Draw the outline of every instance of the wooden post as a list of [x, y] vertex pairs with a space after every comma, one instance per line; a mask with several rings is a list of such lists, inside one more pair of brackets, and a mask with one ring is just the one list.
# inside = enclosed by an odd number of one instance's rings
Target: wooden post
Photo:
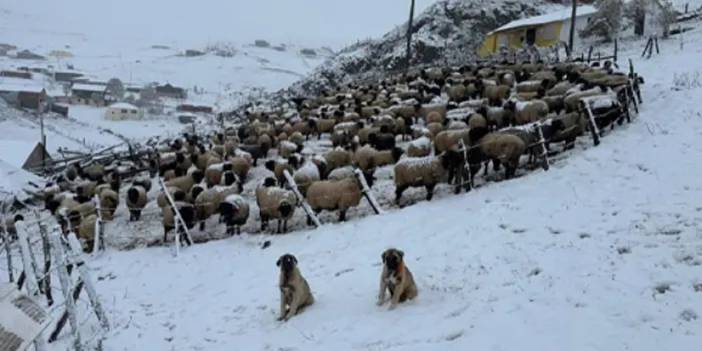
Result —
[[101, 203], [97, 193], [94, 198], [96, 209], [97, 215], [97, 219], [95, 225], [94, 232], [95, 232], [92, 251], [92, 255], [97, 255], [100, 248], [103, 247], [102, 242], [104, 239], [102, 238], [102, 234], [103, 224]]
[[303, 209], [312, 221], [316, 228], [322, 226], [321, 222], [300, 192], [294, 179], [288, 171], [289, 170], [284, 170], [283, 174], [286, 179], [291, 190], [297, 198]]
[[540, 144], [541, 148], [541, 154], [540, 156], [542, 160], [542, 168], [547, 172], [550, 168], [550, 163], [548, 157], [548, 151], [546, 147], [546, 142], [543, 134], [542, 127], [542, 123], [538, 122], [535, 127], [537, 131], [537, 135], [539, 139], [538, 143]]
[[7, 228], [6, 221], [6, 217], [1, 219], [2, 222], [3, 230], [0, 234], [1, 234], [4, 242], [5, 252], [7, 260], [7, 265], [9, 278], [9, 282], [12, 283], [14, 282], [14, 278], [13, 265], [12, 259], [10, 235]]
[[570, 26], [569, 41], [569, 45], [571, 52], [574, 52], [574, 47], [575, 29], [576, 25], [577, 9], [577, 0], [571, 0], [572, 2], [572, 6], [571, 21]]
[[415, 6], [415, 0], [411, 0], [411, 5], [409, 18], [408, 25], [407, 36], [406, 55], [406, 59], [405, 72], [406, 74], [409, 70], [411, 62], [411, 48], [413, 29], [413, 21]]
[[587, 63], [590, 64], [591, 62], [591, 58], [593, 50], [593, 46], [590, 46], [588, 52], [587, 59]]
[[362, 171], [358, 168], [354, 170], [354, 174], [357, 180], [360, 185], [363, 196], [367, 199], [373, 210], [377, 215], [383, 214], [383, 211], [367, 184], [365, 177]]
[[618, 62], [618, 40], [619, 39], [615, 38], [614, 43], [614, 61], [615, 63]]
[[636, 98], [634, 90], [633, 85], [630, 78], [629, 84], [627, 88], [628, 89], [630, 90], [630, 95], [631, 95], [635, 110], [638, 115], [639, 112], [638, 103]]
[[[41, 237], [44, 260], [44, 267], [43, 276], [40, 282], [47, 300], [48, 306], [52, 306], [54, 301], [53, 300], [51, 289], [51, 260], [50, 245], [46, 226], [43, 223], [39, 222], [39, 229]], [[39, 213], [35, 211], [35, 215], [38, 220], [39, 218]]]
[[659, 46], [658, 41], [658, 37], [656, 36], [654, 36], [654, 40], [655, 44], [656, 54], [660, 54]]
[[71, 294], [71, 281], [66, 268], [66, 257], [59, 233], [55, 232], [51, 236], [52, 250], [57, 267], [57, 270], [65, 302], [68, 319], [71, 325], [72, 333], [74, 337], [74, 345], [75, 350], [82, 350], [82, 344], [81, 346], [79, 327], [76, 312], [75, 300]]
[[29, 296], [34, 296], [38, 294], [39, 288], [35, 271], [32, 267], [32, 261], [30, 255], [30, 251], [26, 225], [22, 220], [15, 223], [16, 228], [24, 272], [26, 280], [27, 291]]
[[589, 99], [585, 98], [580, 100], [585, 110], [588, 115], [588, 121], [593, 140], [594, 145], [597, 146], [600, 144], [600, 132], [589, 104]]
[[109, 322], [98, 298], [98, 295], [93, 285], [93, 281], [87, 268], [86, 267], [81, 245], [74, 233], [70, 232], [68, 236], [69, 250], [73, 259], [73, 263], [77, 268], [83, 282], [92, 307], [93, 307], [95, 313], [104, 330], [109, 330]]
[[176, 234], [175, 232], [176, 246], [176, 256], [179, 252], [180, 237], [181, 233], [181, 227], [186, 236], [186, 242], [191, 245], [193, 242], [190, 235], [188, 228], [181, 216], [177, 206], [175, 202], [168, 191], [162, 178], [159, 176], [159, 184], [173, 212], [175, 222], [175, 226]]
[[652, 44], [652, 42], [651, 38], [649, 38], [643, 51], [641, 55], [642, 58], [645, 57], [646, 54], [649, 48]]
[[465, 180], [468, 185], [467, 191], [471, 191], [474, 186], [474, 181], [470, 166], [468, 155], [468, 147], [464, 141], [462, 137], [459, 142], [459, 145], [462, 150], [463, 155], [464, 159], [463, 171], [466, 175], [467, 179]]

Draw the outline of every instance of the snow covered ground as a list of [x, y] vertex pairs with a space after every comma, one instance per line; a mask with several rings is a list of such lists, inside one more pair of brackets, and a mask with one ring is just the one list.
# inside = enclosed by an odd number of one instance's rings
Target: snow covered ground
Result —
[[[101, 339], [104, 350], [327, 350], [331, 349], [388, 350], [696, 350], [702, 342], [702, 184], [698, 178], [702, 172], [702, 108], [695, 102], [702, 94], [699, 74], [702, 70], [702, 32], [699, 27], [687, 36], [683, 51], [676, 40], [661, 42], [662, 54], [645, 61], [638, 58], [642, 42], [628, 43], [621, 57], [630, 57], [646, 81], [642, 111], [633, 123], [613, 129], [596, 148], [584, 137], [576, 150], [555, 161], [550, 172], [536, 171], [507, 182], [487, 183], [469, 194], [453, 196], [445, 186], [433, 202], [420, 202], [403, 209], [388, 208], [388, 214], [352, 220], [343, 224], [328, 224], [316, 230], [299, 230], [284, 236], [249, 234], [187, 248], [175, 259], [170, 248], [159, 247], [107, 252], [90, 263], [113, 328]], [[402, 249], [419, 288], [419, 298], [393, 311], [374, 305], [381, 268], [380, 253], [389, 246]], [[295, 254], [316, 298], [315, 304], [286, 323], [277, 322], [278, 295], [276, 258], [285, 253]], [[97, 323], [84, 311], [83, 335], [95, 343]], [[71, 343], [66, 333], [54, 349], [64, 348]], [[117, 227], [107, 228], [108, 235], [126, 235]], [[261, 250], [262, 242], [271, 240], [271, 247]], [[159, 236], [158, 228], [141, 228]], [[423, 195], [419, 192], [409, 196], [415, 200]], [[118, 222], [127, 214], [118, 212]]]

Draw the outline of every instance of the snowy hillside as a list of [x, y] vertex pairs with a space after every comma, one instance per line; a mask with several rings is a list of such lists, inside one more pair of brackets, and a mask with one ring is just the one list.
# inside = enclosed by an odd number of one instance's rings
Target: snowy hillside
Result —
[[[84, 322], [84, 336], [101, 339], [102, 349], [205, 350], [467, 350], [695, 350], [702, 341], [702, 245], [701, 163], [702, 108], [690, 102], [702, 95], [702, 63], [697, 59], [702, 52], [702, 31], [699, 26], [687, 36], [682, 52], [677, 41], [661, 41], [662, 54], [645, 61], [639, 58], [641, 42], [628, 43], [621, 57], [632, 58], [637, 69], [646, 79], [643, 109], [633, 122], [608, 132], [600, 146], [594, 148], [586, 137], [579, 141], [577, 149], [556, 160], [549, 172], [537, 171], [507, 182], [489, 183], [466, 195], [452, 196], [448, 187], [440, 188], [438, 198], [402, 209], [390, 208], [389, 213], [279, 236], [249, 234], [187, 248], [175, 259], [168, 248], [143, 248], [126, 252], [110, 251], [91, 263], [99, 292], [111, 318], [112, 330], [102, 338], [97, 336], [95, 323]], [[419, 298], [392, 311], [375, 306], [381, 264], [380, 253], [389, 246], [402, 249], [419, 288]], [[315, 304], [286, 323], [277, 322], [278, 295], [276, 258], [285, 253], [294, 253], [316, 299]], [[64, 335], [59, 345], [68, 345], [71, 339]], [[271, 247], [261, 250], [261, 244], [269, 239]]]

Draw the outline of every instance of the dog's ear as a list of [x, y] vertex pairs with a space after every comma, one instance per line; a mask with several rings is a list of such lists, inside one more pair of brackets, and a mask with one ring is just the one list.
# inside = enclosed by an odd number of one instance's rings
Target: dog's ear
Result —
[[398, 253], [401, 259], [402, 258], [404, 257], [404, 252], [400, 250], [397, 250]]
[[276, 266], [280, 267], [281, 263], [281, 258], [279, 258], [276, 263]]
[[299, 263], [298, 262], [297, 258], [296, 257], [291, 255], [292, 258], [295, 264]]
[[383, 252], [381, 255], [381, 259], [384, 264], [386, 262], [386, 258], [387, 252]]

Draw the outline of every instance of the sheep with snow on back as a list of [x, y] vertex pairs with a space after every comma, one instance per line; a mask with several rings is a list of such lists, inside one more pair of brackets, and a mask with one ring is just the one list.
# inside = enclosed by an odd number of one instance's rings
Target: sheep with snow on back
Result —
[[313, 162], [307, 162], [293, 174], [293, 178], [301, 194], [304, 196], [306, 195], [307, 189], [313, 182], [321, 180], [321, 173], [318, 165]]
[[287, 231], [287, 221], [293, 216], [297, 200], [293, 192], [275, 186], [275, 179], [269, 177], [265, 179], [263, 184], [256, 189], [256, 196], [261, 222], [261, 231], [266, 230], [269, 220], [274, 219], [278, 220], [278, 224], [277, 233]]
[[408, 143], [407, 154], [408, 157], [415, 157], [413, 158], [421, 157], [425, 157], [431, 155], [431, 140], [427, 137], [423, 136]]
[[286, 162], [283, 160], [270, 160], [265, 163], [265, 168], [272, 172], [279, 185], [283, 185], [287, 183], [287, 180], [284, 175], [284, 171], [287, 170], [292, 175], [297, 167], [296, 161], [296, 157], [293, 157]]
[[278, 152], [279, 156], [287, 159], [288, 158], [293, 154], [301, 152], [303, 147], [290, 141], [281, 141], [278, 146]]
[[523, 139], [518, 136], [512, 134], [497, 132], [486, 134], [479, 142], [480, 150], [486, 159], [491, 159], [505, 165], [505, 178], [509, 179], [515, 175], [515, 172], [519, 165], [519, 161], [522, 154], [527, 150], [527, 146]]
[[574, 90], [572, 89], [569, 91], [564, 99], [564, 103], [566, 108], [566, 112], [571, 112], [578, 111], [581, 100], [584, 98], [598, 95], [603, 94], [603, 90], [599, 87], [594, 87], [587, 90]]
[[387, 126], [381, 126], [380, 129], [380, 133], [372, 133], [368, 135], [369, 140], [369, 144], [375, 148], [382, 151], [385, 150], [390, 150], [396, 147], [396, 138], [394, 134], [390, 132]]
[[218, 186], [204, 191], [198, 195], [194, 202], [197, 220], [200, 222], [200, 229], [201, 231], [205, 229], [205, 221], [211, 217], [219, 208], [220, 204], [227, 196], [237, 194], [239, 193], [239, 189], [233, 184], [228, 186]]
[[[166, 187], [166, 190], [171, 197], [175, 201], [186, 201], [187, 195], [188, 193], [185, 192], [176, 187]], [[170, 205], [165, 195], [162, 190], [157, 197], [157, 204], [159, 208], [163, 208]]]
[[514, 125], [522, 125], [542, 120], [549, 114], [549, 106], [542, 100], [534, 100], [525, 102], [513, 101], [511, 100], [505, 103], [505, 109], [510, 113], [513, 126]]
[[142, 186], [138, 185], [133, 185], [127, 190], [126, 197], [126, 202], [130, 215], [130, 221], [137, 221], [140, 219], [141, 213], [147, 202], [147, 192]]
[[221, 163], [215, 164], [208, 166], [204, 173], [204, 177], [208, 188], [218, 185], [222, 182], [222, 176], [223, 172], [228, 171], [233, 171], [233, 166], [230, 162]]
[[327, 168], [327, 173], [337, 168], [343, 167], [351, 164], [352, 160], [352, 154], [348, 151], [340, 148], [336, 148], [331, 150], [324, 154], [324, 158], [326, 162]]
[[198, 184], [203, 180], [204, 176], [204, 172], [197, 169], [190, 174], [175, 178], [165, 182], [166, 187], [176, 187], [183, 191], [183, 192], [187, 193], [193, 185]]
[[357, 149], [352, 158], [352, 163], [364, 172], [367, 172], [379, 167], [396, 163], [399, 160], [403, 153], [401, 149], [397, 147], [391, 150], [386, 150], [380, 151], [367, 144], [366, 146]]
[[226, 232], [228, 235], [241, 234], [241, 226], [245, 225], [248, 219], [250, 210], [247, 202], [241, 195], [229, 195], [219, 204], [219, 211], [220, 217], [227, 227]]
[[450, 164], [450, 159], [447, 152], [437, 156], [431, 156], [419, 158], [404, 158], [395, 165], [394, 171], [395, 193], [395, 203], [399, 206], [402, 195], [405, 190], [410, 187], [425, 187], [427, 191], [427, 198], [428, 202], [432, 199], [435, 186], [448, 174], [448, 170], [456, 165]]
[[[346, 178], [339, 180], [318, 181], [311, 184], [307, 192], [306, 198], [310, 206], [317, 214], [323, 210], [332, 211], [339, 210], [339, 221], [345, 221], [348, 209], [352, 207], [358, 206], [363, 195], [361, 187], [357, 179], [353, 178]], [[370, 188], [373, 183], [372, 171], [371, 172], [363, 173]]]

